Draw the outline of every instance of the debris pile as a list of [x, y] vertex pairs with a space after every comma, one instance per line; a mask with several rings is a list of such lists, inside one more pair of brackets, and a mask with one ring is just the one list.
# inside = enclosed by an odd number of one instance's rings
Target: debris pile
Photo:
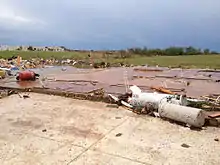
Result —
[[13, 90], [1, 89], [0, 90], [0, 99], [4, 98], [13, 94], [16, 94], [17, 92]]
[[[23, 60], [19, 57], [14, 57], [5, 61], [1, 61], [0, 78], [4, 78], [8, 75], [12, 75], [11, 80], [16, 81], [20, 88], [28, 88], [26, 84], [32, 84], [30, 88], [33, 92], [58, 95], [80, 99], [109, 102], [109, 97], [119, 106], [123, 106], [138, 114], [145, 114], [186, 124], [192, 127], [203, 127], [207, 122], [211, 125], [217, 125], [218, 120], [212, 116], [212, 114], [207, 115], [208, 110], [211, 111], [215, 111], [220, 110], [220, 95], [213, 95], [202, 96], [207, 93], [207, 90], [201, 94], [199, 90], [194, 90], [199, 93], [197, 96], [201, 96], [201, 99], [192, 99], [197, 97], [190, 98], [189, 90], [192, 94], [193, 86], [198, 88], [197, 83], [203, 88], [203, 81], [214, 86], [218, 84], [209, 78], [208, 79], [197, 75], [198, 71], [187, 73], [187, 71], [177, 70], [165, 70], [163, 73], [163, 68], [139, 68], [131, 70], [125, 72], [125, 68], [119, 68], [121, 72], [118, 73], [118, 68], [112, 68], [113, 72], [109, 69], [88, 70], [84, 69], [77, 69], [70, 67], [64, 66], [56, 73], [52, 72], [47, 75], [42, 74], [41, 76], [29, 68], [44, 67], [49, 70], [50, 65], [88, 65], [84, 61], [64, 60], [57, 60], [53, 59], [47, 60], [41, 59]], [[91, 67], [100, 68], [104, 68], [109, 66], [109, 64], [104, 62], [92, 63]], [[132, 75], [134, 73], [141, 77], [146, 77], [146, 79], [139, 80]], [[131, 84], [139, 84], [142, 89], [149, 92], [144, 92], [137, 86], [128, 85]], [[218, 75], [213, 73], [211, 77], [218, 77]], [[17, 70], [15, 74], [11, 74], [12, 70]], [[9, 79], [2, 80], [3, 84]], [[122, 69], [124, 73], [124, 79], [122, 77]], [[105, 93], [111, 93], [107, 97]], [[130, 91], [128, 92], [128, 86], [130, 86]], [[183, 75], [184, 72], [190, 75]], [[209, 89], [209, 93], [213, 93], [213, 91], [210, 92], [210, 87]], [[114, 96], [119, 94], [119, 97]], [[38, 88], [35, 87], [39, 84]], [[126, 91], [124, 88], [126, 85]], [[125, 84], [123, 84], [123, 79]]]
[[[200, 100], [188, 98], [184, 95], [176, 95], [169, 92], [168, 93], [170, 94], [165, 94], [154, 92], [155, 93], [150, 93], [142, 92], [141, 89], [136, 86], [132, 86], [131, 85], [130, 90], [132, 92], [124, 94], [118, 97], [118, 98], [110, 94], [109, 95], [109, 96], [113, 101], [119, 105], [123, 105], [127, 107], [128, 108], [130, 108], [135, 112], [139, 114], [146, 114], [171, 120], [182, 123], [184, 123], [188, 126], [193, 127], [198, 127], [200, 128], [205, 125], [205, 121], [210, 118], [206, 118], [205, 112], [203, 109], [195, 108], [194, 106], [197, 102], [208, 103], [204, 100]], [[214, 103], [212, 101], [212, 104], [217, 104], [218, 101], [220, 97], [219, 95], [217, 98]]]
[[220, 108], [220, 95], [212, 94], [214, 95], [202, 96], [202, 98], [204, 98], [207, 103], [208, 101], [208, 104], [215, 106]]
[[14, 70], [25, 69], [42, 68], [48, 65], [67, 65], [74, 65], [78, 62], [77, 61], [69, 59], [62, 60], [58, 60], [54, 58], [49, 59], [37, 58], [33, 58], [29, 60], [22, 60], [22, 57], [18, 56], [12, 56], [11, 58], [5, 59], [0, 59], [0, 66], [1, 70], [4, 69]]

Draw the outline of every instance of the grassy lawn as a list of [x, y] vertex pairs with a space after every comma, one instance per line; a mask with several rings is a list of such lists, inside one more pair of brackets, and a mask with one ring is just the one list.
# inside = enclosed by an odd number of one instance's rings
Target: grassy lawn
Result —
[[31, 52], [33, 51], [0, 51], [0, 57], [3, 58], [8, 58], [13, 56], [14, 55], [20, 55], [23, 59], [40, 58], [48, 59], [50, 58], [61, 59], [65, 59], [69, 58], [74, 59], [82, 59], [88, 56], [84, 53], [70, 52], [49, 52], [35, 51]]
[[126, 59], [113, 59], [110, 61], [111, 63], [116, 62], [123, 62], [127, 64], [140, 65], [145, 65], [145, 64], [153, 66], [159, 65], [160, 66], [176, 67], [187, 68], [205, 68], [220, 69], [220, 55], [199, 55], [191, 56], [187, 55], [189, 56], [164, 56], [144, 57], [138, 57], [138, 56]]
[[[94, 58], [94, 62], [98, 62], [103, 61], [111, 63], [117, 63], [121, 62], [127, 64], [139, 65], [143, 65], [147, 64], [153, 66], [159, 65], [160, 66], [176, 67], [187, 68], [213, 68], [220, 69], [220, 55], [196, 55], [192, 56], [188, 55], [184, 56], [160, 56], [146, 57], [136, 56], [134, 55], [130, 58], [123, 59], [119, 58], [117, 59], [110, 56], [107, 58], [103, 58], [102, 54], [100, 53], [96, 53], [98, 54], [92, 54], [93, 58]], [[67, 58], [71, 59], [82, 60], [83, 59], [88, 60], [88, 53], [76, 52], [41, 52], [33, 51], [35, 52], [15, 51], [0, 51], [0, 57], [3, 58], [8, 58], [14, 55], [18, 55], [22, 56], [23, 59], [40, 58], [48, 59], [50, 58], [63, 59], [67, 59]]]

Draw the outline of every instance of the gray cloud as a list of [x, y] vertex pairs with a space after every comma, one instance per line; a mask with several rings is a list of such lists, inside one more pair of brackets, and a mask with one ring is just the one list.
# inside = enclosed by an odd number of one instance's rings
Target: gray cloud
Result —
[[184, 46], [191, 45], [199, 47], [209, 47], [213, 49], [219, 49], [220, 37], [218, 30], [220, 27], [220, 13], [219, 11], [220, 1], [216, 0], [168, 0], [164, 1], [158, 0], [113, 0], [109, 1], [97, 0], [82, 0], [78, 1], [68, 0], [15, 0], [1, 0], [0, 11], [0, 43], [15, 44], [59, 45], [64, 45], [73, 48], [109, 49], [113, 48], [117, 49], [138, 46], [160, 47], [175, 46]]

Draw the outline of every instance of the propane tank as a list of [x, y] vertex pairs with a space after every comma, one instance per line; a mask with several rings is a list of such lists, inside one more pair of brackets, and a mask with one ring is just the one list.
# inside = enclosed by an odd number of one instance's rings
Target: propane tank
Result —
[[17, 80], [24, 81], [31, 81], [29, 80], [34, 81], [36, 79], [35, 74], [34, 72], [30, 71], [23, 71], [21, 72], [20, 72], [18, 76], [16, 78]]
[[158, 111], [160, 116], [165, 118], [172, 119], [172, 120], [182, 122], [190, 125], [191, 126], [197, 127], [201, 127], [204, 125], [205, 121], [205, 117], [204, 113], [202, 109], [195, 108], [184, 106], [174, 104], [165, 102], [164, 102], [160, 104], [159, 107]]

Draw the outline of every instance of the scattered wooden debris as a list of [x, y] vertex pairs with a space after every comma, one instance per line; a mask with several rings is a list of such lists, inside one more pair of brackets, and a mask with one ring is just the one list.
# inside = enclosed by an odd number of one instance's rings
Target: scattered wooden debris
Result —
[[163, 72], [164, 70], [165, 69], [155, 68], [134, 68], [134, 71], [138, 71], [147, 72]]
[[216, 113], [211, 114], [207, 117], [214, 118], [220, 117], [220, 112], [218, 112]]
[[151, 89], [153, 89], [161, 93], [169, 94], [174, 95], [175, 95], [175, 93], [168, 89], [162, 87], [158, 87], [152, 86]]
[[203, 96], [201, 97], [207, 100], [206, 101], [210, 103], [215, 105], [219, 105], [220, 107], [220, 95], [212, 94], [213, 95]]
[[87, 92], [88, 94], [93, 95], [104, 96], [105, 92], [103, 88], [98, 88], [100, 89], [97, 89]]
[[0, 90], [0, 98], [4, 98], [11, 95], [17, 93], [13, 90], [1, 89]]

